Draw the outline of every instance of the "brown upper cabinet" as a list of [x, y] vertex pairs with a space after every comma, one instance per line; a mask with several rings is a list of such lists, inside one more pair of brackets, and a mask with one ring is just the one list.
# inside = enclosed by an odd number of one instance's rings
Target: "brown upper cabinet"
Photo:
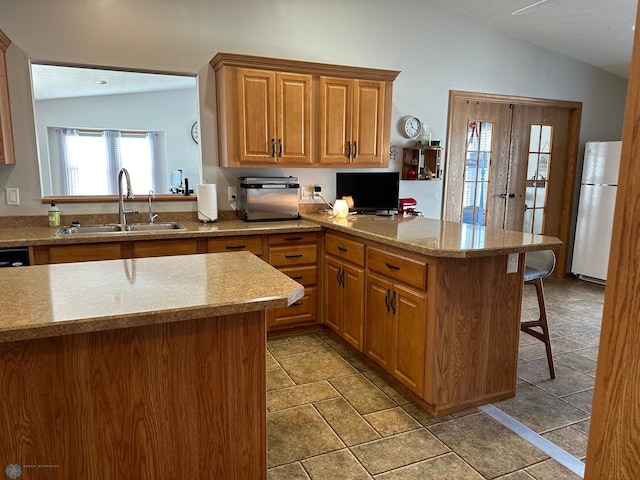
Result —
[[5, 53], [11, 42], [9, 38], [0, 30], [0, 164], [15, 164], [12, 127], [9, 102], [9, 97], [7, 75]]
[[211, 61], [216, 77], [219, 158], [221, 167], [285, 167], [388, 167], [388, 161], [393, 81], [400, 72], [242, 55], [219, 53]]

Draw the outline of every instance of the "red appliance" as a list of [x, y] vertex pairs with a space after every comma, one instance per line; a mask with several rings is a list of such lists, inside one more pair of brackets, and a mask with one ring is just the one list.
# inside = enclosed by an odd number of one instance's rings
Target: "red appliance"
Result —
[[415, 215], [420, 212], [416, 212], [417, 202], [414, 198], [399, 198], [399, 212], [406, 215]]

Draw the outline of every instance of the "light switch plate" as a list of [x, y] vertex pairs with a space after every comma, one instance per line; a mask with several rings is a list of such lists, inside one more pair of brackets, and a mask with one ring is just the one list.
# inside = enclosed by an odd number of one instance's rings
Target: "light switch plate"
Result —
[[19, 193], [19, 189], [17, 188], [11, 188], [7, 187], [6, 189], [5, 187], [6, 197], [6, 202], [8, 206], [16, 206], [20, 205]]
[[517, 253], [510, 253], [512, 254], [508, 254], [507, 265], [507, 273], [516, 273], [518, 270], [518, 266], [519, 254]]

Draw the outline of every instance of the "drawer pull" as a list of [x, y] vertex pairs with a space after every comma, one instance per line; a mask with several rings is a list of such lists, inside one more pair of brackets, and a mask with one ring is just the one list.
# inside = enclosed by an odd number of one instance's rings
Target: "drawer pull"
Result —
[[284, 240], [287, 241], [298, 241], [303, 239], [303, 237], [299, 236], [297, 237], [285, 237]]
[[299, 280], [303, 278], [302, 274], [297, 276], [290, 277], [294, 280]]
[[400, 270], [400, 267], [395, 265], [390, 264], [385, 262], [385, 265], [390, 269], [398, 271]]
[[288, 259], [299, 258], [303, 257], [303, 254], [293, 254], [291, 255], [286, 255], [285, 258]]
[[246, 248], [246, 245], [231, 245], [224, 247], [229, 250], [240, 249]]
[[390, 302], [390, 306], [391, 310], [394, 315], [396, 314], [396, 309], [395, 302], [396, 296], [396, 292], [394, 289], [393, 294], [393, 295]]
[[303, 305], [303, 302], [302, 301], [298, 301], [294, 303], [290, 306], [299, 306]]
[[342, 252], [346, 252], [349, 250], [346, 248], [341, 246], [337, 246], [337, 249]]

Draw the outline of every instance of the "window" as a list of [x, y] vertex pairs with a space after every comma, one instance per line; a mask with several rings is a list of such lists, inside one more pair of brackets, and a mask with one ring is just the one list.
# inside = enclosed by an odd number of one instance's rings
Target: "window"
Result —
[[164, 164], [162, 144], [163, 132], [131, 132], [108, 130], [91, 130], [56, 128], [50, 136], [57, 144], [57, 148], [50, 148], [53, 163], [59, 163], [62, 168], [57, 171], [66, 172], [58, 177], [61, 195], [113, 195], [118, 193], [117, 177], [121, 168], [126, 168], [130, 173], [134, 193], [146, 193], [151, 190], [162, 191], [161, 178], [158, 173], [164, 170], [160, 167]]
[[544, 223], [547, 195], [549, 173], [553, 139], [553, 126], [549, 125], [533, 124], [530, 129], [530, 138], [527, 171], [526, 196], [523, 231], [527, 233], [540, 234], [544, 233]]
[[493, 123], [472, 120], [468, 123], [466, 157], [464, 176], [462, 215], [462, 223], [486, 225], [487, 201], [490, 185], [490, 173], [492, 154], [492, 141]]

